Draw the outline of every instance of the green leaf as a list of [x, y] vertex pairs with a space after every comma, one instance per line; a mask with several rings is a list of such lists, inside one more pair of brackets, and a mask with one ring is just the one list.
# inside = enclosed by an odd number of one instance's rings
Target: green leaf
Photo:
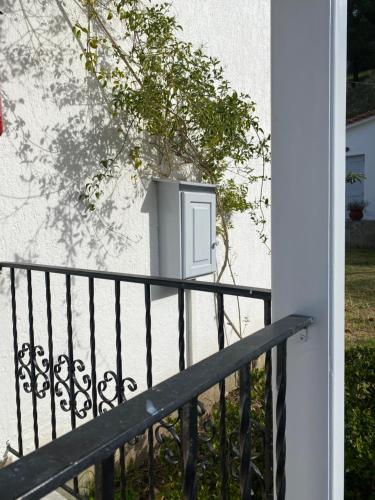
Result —
[[89, 44], [90, 47], [96, 49], [97, 49], [98, 45], [98, 41], [95, 37], [95, 39], [90, 39]]

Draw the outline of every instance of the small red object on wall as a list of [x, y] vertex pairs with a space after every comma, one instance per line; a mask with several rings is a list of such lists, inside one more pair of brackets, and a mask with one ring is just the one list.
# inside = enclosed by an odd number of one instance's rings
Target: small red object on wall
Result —
[[3, 133], [4, 129], [3, 122], [3, 117], [2, 106], [1, 95], [0, 97], [0, 137]]

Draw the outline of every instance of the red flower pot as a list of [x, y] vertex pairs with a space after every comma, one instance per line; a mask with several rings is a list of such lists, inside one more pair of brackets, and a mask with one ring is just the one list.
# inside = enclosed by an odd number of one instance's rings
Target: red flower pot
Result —
[[358, 221], [362, 220], [363, 216], [363, 209], [359, 208], [355, 208], [357, 209], [351, 209], [349, 212], [349, 216], [352, 221]]

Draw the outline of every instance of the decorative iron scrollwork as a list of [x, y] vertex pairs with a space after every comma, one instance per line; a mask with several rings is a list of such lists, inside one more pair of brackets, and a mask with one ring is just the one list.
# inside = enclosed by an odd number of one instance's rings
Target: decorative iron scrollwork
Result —
[[213, 445], [213, 442], [217, 432], [217, 430], [205, 408], [204, 403], [198, 400], [198, 418], [199, 426], [198, 441], [201, 443], [198, 450], [197, 471], [201, 475], [212, 465], [216, 462], [217, 458]]
[[237, 480], [240, 478], [240, 470], [239, 472], [240, 464], [240, 449], [239, 436], [238, 432], [231, 432], [228, 438], [228, 457], [229, 469], [232, 476]]
[[76, 416], [81, 419], [85, 418], [88, 412], [92, 407], [92, 402], [89, 393], [91, 386], [91, 378], [87, 373], [83, 373], [80, 382], [75, 374], [85, 372], [85, 365], [81, 360], [77, 359], [71, 363], [67, 355], [63, 354], [58, 356], [58, 361], [54, 367], [54, 371], [57, 381], [55, 385], [55, 393], [57, 397], [62, 398], [60, 402], [60, 406], [62, 410], [67, 412], [73, 409]]
[[[56, 398], [60, 398], [60, 408], [66, 412], [74, 411], [75, 416], [83, 420], [92, 408], [93, 403], [89, 392], [92, 386], [91, 376], [85, 372], [85, 365], [82, 360], [76, 359], [71, 362], [67, 354], [60, 354], [53, 368], [55, 378], [54, 390]], [[35, 394], [37, 398], [42, 399], [46, 396], [47, 391], [51, 388], [51, 382], [49, 378], [50, 365], [42, 346], [36, 345], [32, 351], [30, 343], [23, 343], [21, 347], [17, 352], [17, 357], [19, 364], [17, 375], [22, 382], [22, 386], [25, 392]], [[127, 377], [120, 381], [114, 371], [109, 370], [105, 372], [102, 380], [98, 383], [97, 388], [101, 401], [98, 408], [100, 414], [127, 400], [126, 395], [127, 390], [134, 392], [137, 388], [137, 384], [133, 378]]]
[[[166, 420], [162, 420], [156, 427], [155, 432], [156, 439], [161, 448], [162, 455], [167, 462], [173, 464], [178, 464], [181, 458], [182, 443], [181, 442], [181, 417], [180, 412], [174, 417], [171, 417]], [[197, 469], [199, 474], [203, 474], [205, 470], [214, 463], [217, 457], [213, 445], [213, 441], [216, 434], [216, 429], [205, 408], [203, 403], [198, 400], [197, 406], [199, 425], [198, 442], [200, 443], [199, 448], [197, 464]]]
[[46, 393], [50, 386], [48, 375], [49, 363], [47, 358], [44, 358], [44, 350], [41, 345], [34, 346], [33, 353], [32, 351], [30, 343], [23, 343], [21, 349], [18, 351], [17, 356], [19, 364], [18, 375], [19, 379], [23, 381], [22, 386], [26, 393], [34, 393], [39, 399], [43, 399], [45, 397]]
[[179, 433], [180, 423], [180, 413], [179, 413], [175, 418], [170, 417], [166, 420], [161, 420], [155, 429], [155, 436], [157, 441], [161, 448], [161, 452], [167, 462], [171, 464], [179, 464], [181, 453], [181, 441]]
[[99, 395], [102, 400], [99, 404], [99, 413], [101, 414], [108, 410], [113, 408], [116, 406], [116, 402], [121, 404], [127, 400], [125, 393], [126, 388], [133, 393], [137, 388], [137, 384], [135, 380], [129, 377], [120, 380], [117, 374], [113, 371], [109, 370], [104, 373], [104, 377], [98, 384], [98, 391]]

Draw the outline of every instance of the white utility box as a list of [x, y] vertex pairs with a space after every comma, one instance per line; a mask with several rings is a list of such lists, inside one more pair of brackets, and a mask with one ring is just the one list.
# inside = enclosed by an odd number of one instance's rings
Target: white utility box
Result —
[[181, 279], [191, 278], [216, 272], [216, 185], [175, 181], [156, 180], [158, 208], [159, 272], [160, 276]]

